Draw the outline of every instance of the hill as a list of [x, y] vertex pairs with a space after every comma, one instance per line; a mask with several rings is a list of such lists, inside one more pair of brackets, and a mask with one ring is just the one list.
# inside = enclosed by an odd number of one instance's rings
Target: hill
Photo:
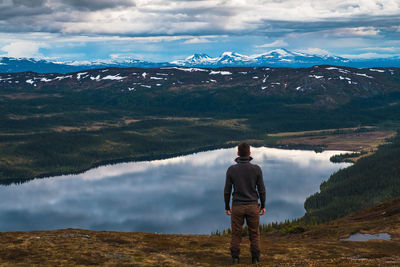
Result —
[[0, 180], [20, 181], [29, 178], [77, 172], [105, 163], [166, 157], [219, 147], [226, 147], [242, 139], [253, 140], [255, 144], [276, 145], [276, 138], [266, 135], [270, 133], [355, 127], [367, 125], [374, 126], [380, 131], [397, 127], [400, 116], [400, 69], [392, 68], [359, 69], [328, 66], [315, 66], [311, 68], [296, 69], [286, 68], [232, 68], [208, 69], [172, 67], [149, 69], [127, 68], [123, 69], [113, 68], [90, 70], [65, 74], [40, 74], [31, 72], [0, 74], [0, 148]]
[[318, 222], [331, 220], [342, 217], [356, 211], [373, 205], [389, 198], [400, 196], [400, 166], [399, 162], [400, 154], [400, 136], [392, 137], [391, 143], [380, 146], [378, 150], [372, 155], [359, 159], [357, 163], [345, 169], [340, 170], [331, 176], [327, 181], [322, 183], [320, 187], [320, 191], [309, 197], [304, 204], [306, 211], [305, 220]]
[[[63, 229], [65, 230], [0, 233], [0, 260], [3, 266], [24, 266], [28, 265], [55, 266], [64, 266], [77, 265], [82, 266], [99, 265], [138, 266], [228, 266], [231, 262], [229, 246], [230, 237], [224, 236], [200, 235], [184, 235], [145, 233], [134, 233], [99, 231], [92, 231], [76, 229]], [[263, 234], [261, 238], [261, 266], [398, 266], [400, 262], [400, 232], [398, 226], [400, 218], [400, 198], [395, 198], [356, 213], [350, 216], [328, 223], [312, 226], [303, 233], [282, 235], [278, 232]], [[359, 232], [366, 234], [386, 233], [391, 235], [391, 241], [373, 240], [364, 242], [342, 241], [342, 239]], [[241, 263], [250, 263], [249, 244], [246, 236], [241, 248], [242, 252]]]

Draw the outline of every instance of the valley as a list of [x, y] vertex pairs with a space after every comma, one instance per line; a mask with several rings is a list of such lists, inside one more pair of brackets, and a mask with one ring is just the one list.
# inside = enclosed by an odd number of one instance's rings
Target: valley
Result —
[[152, 69], [124, 68], [110, 68], [63, 74], [40, 74], [31, 72], [0, 74], [0, 149], [0, 180], [6, 183], [38, 177], [80, 172], [102, 164], [137, 160], [162, 158], [209, 149], [228, 146], [241, 140], [251, 140], [253, 145], [287, 146], [320, 149], [329, 141], [330, 148], [337, 146], [340, 139], [331, 140], [334, 133], [327, 133], [330, 137], [306, 138], [299, 136], [292, 138], [270, 135], [275, 133], [361, 127], [368, 132], [348, 136], [351, 150], [372, 142], [376, 144], [399, 128], [400, 108], [400, 68], [377, 68], [361, 69], [327, 66], [315, 66], [301, 69], [281, 68], [247, 67], [213, 69], [178, 67], [167, 67]]
[[[304, 218], [287, 224], [288, 229], [304, 229], [298, 233], [282, 232], [277, 228], [266, 226], [262, 239], [265, 266], [272, 264], [323, 266], [349, 264], [356, 266], [397, 265], [398, 261], [397, 200], [392, 200], [371, 208], [379, 202], [398, 195], [396, 183], [396, 132], [399, 128], [400, 108], [400, 70], [395, 68], [385, 69], [355, 69], [343, 67], [317, 66], [303, 69], [275, 68], [238, 68], [204, 69], [195, 68], [123, 69], [107, 68], [63, 75], [31, 73], [1, 74], [0, 109], [0, 177], [2, 185], [19, 184], [35, 178], [82, 172], [97, 166], [113, 163], [167, 158], [215, 148], [231, 147], [242, 140], [248, 140], [251, 145], [315, 150], [336, 149], [367, 152], [353, 166], [338, 172], [321, 185], [321, 191], [309, 197], [305, 204], [307, 212]], [[41, 263], [54, 264], [72, 263], [84, 265], [103, 264], [128, 264], [132, 262], [140, 266], [188, 264], [205, 266], [228, 265], [231, 259], [227, 250], [230, 235], [165, 235], [148, 233], [100, 232], [76, 229], [2, 233], [0, 259], [7, 266]], [[339, 241], [359, 231], [366, 233], [386, 232], [392, 236], [392, 241], [369, 241], [365, 243]], [[350, 183], [360, 184], [359, 179], [366, 177], [365, 187], [378, 189], [370, 202], [364, 202], [370, 192], [362, 186], [358, 195], [354, 195], [354, 188], [341, 179], [350, 175]], [[388, 173], [376, 188], [375, 175], [385, 169]], [[244, 247], [243, 260], [249, 259], [247, 241]], [[374, 171], [365, 176], [366, 166], [376, 166]], [[385, 210], [373, 218], [367, 214], [377, 214], [380, 207]], [[364, 208], [368, 210], [345, 217]]]

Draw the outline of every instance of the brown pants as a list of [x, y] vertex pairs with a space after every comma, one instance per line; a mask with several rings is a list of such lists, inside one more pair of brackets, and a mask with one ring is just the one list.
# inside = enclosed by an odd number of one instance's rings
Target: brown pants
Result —
[[260, 257], [260, 241], [259, 220], [259, 216], [260, 207], [256, 202], [255, 204], [239, 205], [232, 205], [231, 224], [232, 233], [231, 246], [230, 248], [232, 257], [238, 257], [240, 253], [240, 245], [242, 237], [242, 227], [245, 219], [248, 226], [249, 234], [250, 246], [250, 250], [253, 257]]

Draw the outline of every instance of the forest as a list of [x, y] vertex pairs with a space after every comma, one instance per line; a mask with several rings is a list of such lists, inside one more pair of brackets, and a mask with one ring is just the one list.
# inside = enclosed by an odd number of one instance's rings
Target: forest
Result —
[[372, 155], [360, 159], [353, 165], [347, 168], [342, 169], [335, 173], [326, 181], [320, 185], [320, 192], [314, 194], [306, 199], [304, 206], [306, 210], [304, 218], [307, 221], [319, 223], [336, 219], [350, 214], [354, 212], [374, 205], [380, 202], [400, 195], [400, 166], [399, 162], [400, 154], [400, 137], [398, 132], [396, 137], [392, 138], [388, 144], [381, 145], [377, 151]]

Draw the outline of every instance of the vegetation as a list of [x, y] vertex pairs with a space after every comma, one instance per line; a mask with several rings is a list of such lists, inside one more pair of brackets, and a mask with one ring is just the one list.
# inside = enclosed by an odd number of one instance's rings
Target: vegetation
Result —
[[[267, 71], [262, 68], [226, 68], [234, 75], [215, 75], [216, 83], [209, 83], [209, 72], [199, 71], [192, 72], [173, 69], [146, 69], [146, 76], [143, 69], [126, 69], [88, 70], [86, 76], [78, 79], [77, 74], [71, 74], [69, 78], [56, 78], [57, 74], [37, 74], [32, 72], [7, 74], [7, 81], [2, 78], [0, 94], [0, 181], [5, 183], [58, 174], [79, 172], [103, 163], [167, 157], [211, 148], [228, 146], [245, 139], [259, 145], [276, 145], [278, 141], [287, 137], [269, 135], [274, 133], [303, 131], [302, 136], [316, 137], [322, 133], [329, 135], [374, 130], [400, 128], [400, 76], [397, 69], [392, 73], [372, 73], [374, 79], [354, 74], [360, 70], [348, 68], [349, 74], [356, 83], [351, 85], [340, 80], [337, 74], [323, 67], [299, 69], [281, 68], [268, 70], [268, 83], [275, 82], [280, 83], [261, 91]], [[119, 81], [94, 79], [106, 75], [119, 75], [126, 78]], [[325, 147], [320, 145], [302, 146], [320, 151]], [[309, 78], [310, 73], [322, 75], [327, 79]], [[294, 90], [300, 83], [308, 89], [304, 91]], [[150, 79], [162, 71], [162, 80]], [[29, 78], [34, 84], [26, 83]], [[240, 74], [244, 70], [246, 75]]]
[[330, 159], [330, 161], [334, 163], [347, 162], [352, 163], [354, 162], [354, 158], [357, 158], [363, 155], [367, 154], [367, 152], [365, 151], [359, 151], [361, 152], [346, 153], [337, 155], [333, 155]]
[[392, 139], [390, 144], [383, 145], [372, 155], [359, 159], [357, 163], [345, 169], [340, 170], [331, 176], [327, 181], [322, 183], [320, 187], [320, 192], [316, 193], [308, 198], [305, 202], [306, 213], [304, 218], [309, 221], [322, 222], [339, 218], [354, 212], [373, 205], [390, 198], [400, 196], [400, 166], [399, 162], [400, 154], [400, 137], [399, 134]]
[[[259, 145], [265, 144], [274, 145], [281, 137], [269, 137], [267, 133], [353, 127], [364, 125], [380, 126], [386, 121], [385, 128], [397, 125], [400, 117], [400, 105], [392, 103], [400, 103], [400, 93], [395, 92], [368, 98], [353, 98], [350, 102], [330, 108], [313, 105], [313, 96], [270, 95], [256, 94], [250, 89], [239, 86], [194, 87], [175, 91], [160, 89], [136, 91], [133, 93], [121, 92], [123, 86], [116, 83], [113, 88], [82, 88], [74, 90], [68, 84], [42, 88], [35, 90], [28, 88], [20, 88], [17, 93], [14, 88], [3, 88], [0, 95], [0, 180], [4, 183], [23, 181], [30, 178], [77, 172], [105, 163], [167, 157], [212, 148], [230, 146], [240, 140], [252, 140]], [[322, 146], [310, 147], [320, 151]]]
[[[232, 262], [229, 250], [230, 236], [202, 235], [186, 235], [143, 233], [99, 231], [92, 231], [76, 229], [65, 229], [50, 231], [15, 232], [0, 233], [0, 261], [2, 266], [30, 266], [34, 265], [47, 266], [176, 266], [227, 266]], [[309, 226], [304, 232], [299, 228], [293, 230], [289, 229], [289, 233], [273, 231], [261, 235], [261, 262], [257, 266], [399, 266], [400, 243], [398, 239], [400, 232], [398, 225], [400, 218], [400, 198], [390, 200], [347, 217], [327, 223]], [[364, 242], [349, 242], [340, 240], [358, 232], [365, 233], [389, 233], [392, 237], [393, 241], [385, 241], [379, 240]], [[248, 238], [244, 238], [241, 247], [241, 263], [248, 265], [251, 261]]]
[[[266, 236], [272, 233], [280, 233], [284, 235], [288, 234], [299, 233], [303, 232], [311, 227], [311, 224], [307, 223], [301, 218], [298, 219], [286, 220], [283, 222], [274, 222], [266, 224], [260, 224], [259, 227], [261, 236]], [[231, 229], [229, 228], [221, 231], [217, 230], [210, 235], [217, 236], [231, 236]], [[244, 225], [242, 229], [242, 236], [246, 238], [249, 234], [247, 225]]]

